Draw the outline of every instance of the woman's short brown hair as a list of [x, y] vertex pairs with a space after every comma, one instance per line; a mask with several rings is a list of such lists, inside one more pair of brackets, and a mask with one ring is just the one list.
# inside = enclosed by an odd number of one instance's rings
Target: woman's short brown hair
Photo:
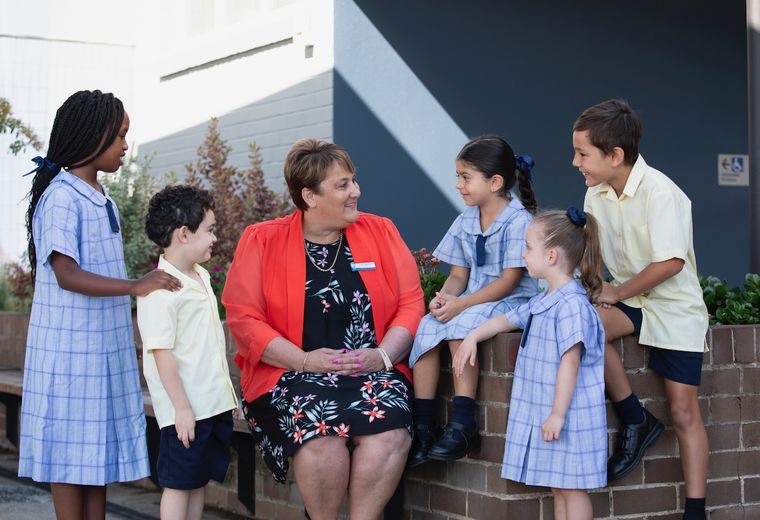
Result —
[[284, 168], [285, 181], [294, 204], [303, 211], [309, 209], [302, 196], [302, 189], [307, 188], [318, 193], [320, 183], [326, 178], [328, 169], [336, 162], [354, 175], [356, 169], [345, 149], [338, 145], [327, 141], [311, 138], [300, 140], [293, 144], [286, 157]]

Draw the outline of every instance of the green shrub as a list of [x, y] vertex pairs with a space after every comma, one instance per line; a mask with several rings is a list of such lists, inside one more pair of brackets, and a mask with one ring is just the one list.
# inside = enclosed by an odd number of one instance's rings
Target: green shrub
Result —
[[149, 240], [144, 230], [144, 221], [150, 199], [166, 181], [160, 183], [148, 173], [152, 156], [138, 156], [130, 155], [119, 171], [113, 174], [103, 174], [100, 179], [108, 194], [114, 201], [119, 210], [124, 249], [124, 254], [128, 277], [132, 279], [138, 279], [155, 267], [160, 250], [153, 242]]
[[250, 168], [240, 169], [226, 164], [231, 147], [221, 138], [217, 118], [212, 118], [209, 124], [206, 138], [197, 151], [198, 158], [195, 163], [186, 165], [187, 176], [186, 180], [188, 184], [209, 190], [214, 198], [217, 242], [214, 247], [214, 254], [221, 264], [231, 261], [238, 242], [244, 230], [248, 225], [284, 216], [293, 210], [287, 193], [278, 194], [270, 189], [265, 183], [260, 150], [254, 141], [249, 147]]
[[439, 271], [439, 267], [440, 261], [427, 252], [426, 247], [419, 250], [413, 250], [412, 253], [417, 265], [421, 285], [424, 295], [425, 308], [427, 309], [431, 300], [435, 295], [440, 290], [447, 278], [447, 275]]
[[703, 292], [703, 296], [710, 318], [710, 324], [732, 325], [747, 324], [760, 324], [760, 274], [749, 274], [745, 276], [744, 285], [730, 289], [725, 281], [713, 276], [705, 278], [700, 277], [700, 283]]
[[5, 265], [3, 279], [8, 288], [7, 310], [19, 312], [30, 312], [34, 288], [31, 271], [27, 266], [17, 262], [11, 262]]

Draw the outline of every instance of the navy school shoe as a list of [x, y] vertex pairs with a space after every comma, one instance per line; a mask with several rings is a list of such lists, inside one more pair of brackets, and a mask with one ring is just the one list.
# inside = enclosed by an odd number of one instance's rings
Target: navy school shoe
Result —
[[480, 450], [481, 440], [477, 424], [471, 427], [466, 427], [458, 422], [450, 422], [445, 426], [442, 434], [439, 440], [435, 442], [428, 452], [428, 458], [436, 460], [445, 461], [457, 460], [462, 458], [470, 452], [477, 452]]
[[412, 442], [407, 462], [407, 468], [411, 469], [429, 461], [428, 453], [430, 449], [438, 439], [439, 433], [439, 427], [425, 424], [415, 424]]
[[643, 409], [645, 420], [639, 424], [624, 425], [619, 433], [614, 452], [608, 461], [608, 481], [619, 480], [632, 471], [640, 462], [646, 449], [657, 441], [664, 429], [664, 425], [647, 410]]

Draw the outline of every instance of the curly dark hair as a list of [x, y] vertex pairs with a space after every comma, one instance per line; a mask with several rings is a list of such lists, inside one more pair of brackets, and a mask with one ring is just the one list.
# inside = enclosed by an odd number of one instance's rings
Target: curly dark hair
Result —
[[174, 185], [165, 187], [151, 198], [145, 221], [145, 230], [148, 237], [161, 248], [165, 248], [170, 245], [173, 231], [185, 225], [192, 232], [197, 231], [207, 211], [215, 209], [213, 199], [207, 190], [187, 185]]

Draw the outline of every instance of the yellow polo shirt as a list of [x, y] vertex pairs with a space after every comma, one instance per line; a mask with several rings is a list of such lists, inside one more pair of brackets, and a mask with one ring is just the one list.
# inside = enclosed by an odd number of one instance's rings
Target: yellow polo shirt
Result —
[[690, 200], [674, 182], [661, 172], [647, 165], [640, 154], [632, 169], [622, 194], [619, 198], [612, 187], [606, 183], [587, 189], [583, 208], [598, 219], [603, 260], [614, 280], [612, 285], [619, 285], [629, 280], [650, 264], [676, 258], [684, 260], [683, 269], [677, 274], [643, 294], [625, 300], [623, 304], [642, 309], [643, 320], [639, 339], [642, 344], [673, 350], [701, 352], [706, 349], [705, 337], [708, 326], [708, 317], [697, 275], [694, 251]]
[[236, 394], [229, 375], [224, 334], [218, 311], [217, 302], [213, 294], [207, 271], [196, 264], [195, 269], [203, 281], [203, 285], [182, 273], [161, 255], [157, 267], [178, 278], [184, 286], [178, 291], [159, 290], [137, 299], [137, 321], [143, 344], [143, 370], [150, 393], [156, 418], [160, 428], [174, 424], [175, 418], [173, 405], [160, 379], [153, 353], [154, 349], [171, 349], [178, 369], [180, 379], [197, 421], [237, 408]]

